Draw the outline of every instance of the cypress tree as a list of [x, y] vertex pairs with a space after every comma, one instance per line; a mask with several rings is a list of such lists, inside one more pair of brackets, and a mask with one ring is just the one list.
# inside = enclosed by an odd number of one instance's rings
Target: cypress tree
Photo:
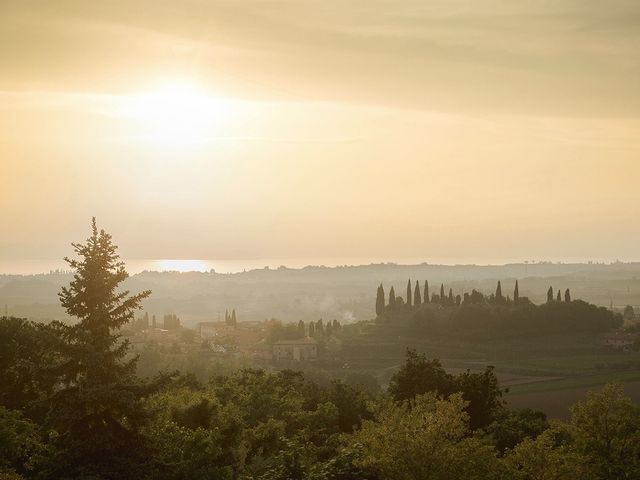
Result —
[[561, 292], [560, 289], [557, 292], [557, 296], [556, 301], [558, 302], [562, 302]]
[[389, 300], [388, 305], [390, 309], [395, 309], [396, 305], [395, 292], [394, 287], [392, 286], [389, 292]]
[[324, 336], [325, 331], [324, 330], [324, 326], [323, 319], [319, 319], [316, 323], [316, 333], [321, 336]]
[[519, 290], [518, 281], [517, 279], [515, 284], [514, 291], [514, 303], [516, 303], [517, 304], [519, 300]]
[[407, 306], [411, 307], [412, 305], [412, 294], [411, 281], [409, 278], [407, 285], [407, 301], [406, 299]]
[[308, 332], [309, 337], [314, 337], [315, 335], [315, 326], [313, 321], [312, 321], [309, 323]]
[[383, 288], [381, 283], [379, 287], [378, 285], [376, 300], [376, 315], [379, 316], [384, 312], [385, 304], [384, 293]]
[[306, 331], [305, 329], [305, 325], [303, 320], [300, 320], [298, 323], [298, 331], [300, 338], [306, 337], [305, 336]]
[[571, 297], [570, 290], [567, 288], [565, 292], [565, 302], [567, 303], [571, 303]]
[[420, 286], [418, 281], [416, 281], [414, 295], [414, 306], [419, 306], [422, 302], [421, 295]]
[[547, 293], [547, 303], [552, 303], [554, 300], [553, 292], [553, 288], [554, 287], [550, 286]]
[[232, 309], [232, 311], [230, 319], [230, 325], [234, 327], [236, 327], [237, 326], [237, 322], [236, 313], [235, 309]]
[[445, 285], [441, 284], [440, 293], [440, 301], [443, 305], [444, 304], [446, 303], [446, 299], [445, 295], [444, 286]]
[[455, 302], [457, 306], [461, 305], [462, 299], [461, 295], [459, 294], [457, 294], [455, 298]]
[[496, 289], [495, 298], [497, 303], [501, 303], [503, 302], [504, 298], [502, 294], [501, 283], [502, 282], [498, 281]]
[[429, 287], [428, 282], [429, 281], [425, 280], [424, 285], [424, 293], [423, 297], [424, 299], [424, 303], [428, 303], [430, 302]]
[[51, 423], [60, 435], [57, 440], [61, 447], [62, 456], [56, 460], [56, 468], [63, 470], [53, 474], [53, 478], [85, 476], [111, 478], [131, 478], [133, 468], [145, 454], [142, 440], [138, 428], [144, 417], [135, 374], [137, 357], [127, 359], [129, 341], [120, 341], [119, 329], [134, 319], [134, 312], [141, 307], [141, 301], [150, 295], [149, 289], [131, 296], [129, 290], [120, 290], [119, 286], [129, 276], [119, 258], [111, 236], [103, 230], [98, 231], [94, 217], [91, 235], [84, 244], [72, 243], [73, 248], [79, 259], [64, 259], [75, 272], [69, 287], [62, 287], [59, 298], [68, 315], [78, 318], [78, 323], [68, 328], [60, 346], [62, 375], [58, 390], [51, 399]]
[[448, 296], [448, 303], [449, 305], [453, 305], [454, 303], [454, 299], [452, 291], [452, 288], [450, 288]]
[[229, 324], [230, 317], [229, 316], [228, 309], [226, 309], [225, 312], [225, 323], [228, 324]]

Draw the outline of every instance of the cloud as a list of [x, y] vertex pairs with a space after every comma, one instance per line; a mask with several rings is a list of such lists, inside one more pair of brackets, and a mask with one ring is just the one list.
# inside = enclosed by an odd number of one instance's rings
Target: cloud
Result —
[[493, 112], [599, 116], [637, 116], [640, 112], [640, 96], [637, 91], [640, 69], [637, 51], [640, 40], [640, 4], [622, 0], [609, 2], [561, 0], [557, 2], [457, 1], [258, 1], [195, 1], [171, 2], [164, 0], [93, 2], [63, 0], [55, 3], [4, 1], [0, 25], [0, 55], [3, 59], [0, 88], [30, 88], [113, 91], [131, 89], [161, 76], [190, 75], [228, 95], [258, 98], [309, 99], [378, 104], [454, 112]]

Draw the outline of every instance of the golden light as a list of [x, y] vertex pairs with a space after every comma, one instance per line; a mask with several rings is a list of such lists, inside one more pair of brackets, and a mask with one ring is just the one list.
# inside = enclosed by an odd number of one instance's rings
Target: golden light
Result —
[[194, 271], [205, 272], [210, 270], [211, 266], [208, 261], [193, 259], [162, 259], [153, 261], [152, 270], [165, 271], [189, 272]]
[[228, 113], [229, 107], [229, 102], [212, 97], [192, 85], [183, 84], [169, 86], [146, 92], [126, 96], [122, 101], [119, 114], [132, 121], [136, 138], [156, 144], [182, 145], [205, 142], [216, 136], [216, 128]]

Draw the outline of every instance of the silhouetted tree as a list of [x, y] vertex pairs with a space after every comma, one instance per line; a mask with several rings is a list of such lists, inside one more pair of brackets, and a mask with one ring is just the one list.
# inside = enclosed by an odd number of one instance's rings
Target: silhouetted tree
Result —
[[514, 291], [514, 298], [513, 296], [514, 303], [516, 303], [517, 304], [519, 300], [519, 290], [518, 281], [517, 279], [515, 284]]
[[557, 295], [556, 300], [557, 302], [561, 302], [562, 300], [561, 292], [560, 289], [557, 291]]
[[567, 303], [571, 303], [571, 297], [570, 290], [567, 288], [565, 291], [565, 302]]
[[424, 299], [424, 303], [428, 303], [430, 302], [429, 287], [428, 282], [429, 281], [425, 280], [424, 285], [424, 293], [423, 297]]
[[325, 332], [324, 330], [324, 326], [323, 319], [319, 319], [316, 323], [316, 328], [315, 330], [317, 335], [324, 336]]
[[547, 303], [552, 303], [554, 300], [553, 291], [553, 287], [549, 287], [547, 294]]
[[59, 388], [53, 397], [51, 414], [53, 426], [61, 436], [57, 439], [64, 447], [64, 458], [57, 462], [57, 467], [64, 471], [52, 476], [58, 478], [79, 474], [107, 478], [131, 476], [129, 462], [132, 457], [144, 455], [141, 438], [138, 433], [138, 427], [144, 416], [137, 390], [135, 372], [137, 357], [127, 359], [129, 341], [120, 341], [119, 329], [134, 317], [134, 311], [140, 308], [142, 300], [151, 294], [149, 290], [131, 296], [129, 290], [120, 290], [119, 286], [128, 276], [109, 234], [102, 230], [98, 231], [94, 217], [92, 221], [92, 234], [84, 244], [72, 244], [79, 259], [64, 259], [75, 272], [69, 287], [63, 287], [59, 295], [62, 305], [69, 315], [78, 319], [78, 323], [69, 328], [61, 345], [61, 355], [64, 360]]
[[298, 323], [298, 331], [301, 338], [305, 336], [306, 332], [305, 325], [303, 320], [300, 320]]
[[392, 286], [389, 292], [389, 299], [388, 306], [390, 309], [394, 309], [396, 306], [396, 300], [394, 287]]
[[623, 315], [624, 318], [629, 320], [635, 318], [635, 311], [632, 305], [627, 305], [624, 310]]
[[445, 295], [444, 286], [445, 285], [441, 284], [440, 293], [440, 301], [443, 305], [444, 304], [446, 303], [446, 299]]
[[461, 305], [462, 299], [460, 295], [461, 294], [457, 294], [455, 298], [455, 302], [457, 306]]
[[315, 326], [313, 321], [312, 320], [309, 324], [308, 331], [308, 336], [310, 337], [314, 337], [315, 335]]
[[412, 294], [411, 281], [409, 278], [407, 285], [407, 301], [406, 299], [407, 306], [411, 307], [412, 303]]
[[376, 304], [376, 315], [378, 316], [382, 314], [384, 312], [385, 308], [385, 301], [384, 290], [382, 284], [380, 284], [377, 291]]
[[449, 305], [453, 305], [454, 303], [454, 299], [452, 291], [452, 288], [450, 288], [448, 296], [448, 303]]
[[417, 306], [421, 304], [422, 302], [421, 295], [420, 286], [418, 281], [416, 281], [414, 293], [414, 305]]
[[501, 282], [499, 281], [498, 281], [495, 294], [495, 299], [497, 303], [503, 303], [504, 299], [502, 292], [501, 286]]

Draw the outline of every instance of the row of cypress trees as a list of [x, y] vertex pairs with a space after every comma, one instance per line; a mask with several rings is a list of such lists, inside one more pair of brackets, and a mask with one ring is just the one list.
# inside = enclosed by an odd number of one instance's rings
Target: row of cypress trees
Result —
[[[435, 293], [429, 296], [429, 284], [427, 280], [424, 281], [424, 287], [421, 289], [419, 280], [415, 282], [415, 286], [413, 289], [410, 278], [407, 283], [406, 294], [406, 302], [400, 297], [396, 296], [393, 285], [389, 291], [388, 302], [386, 300], [383, 284], [379, 285], [377, 290], [375, 310], [377, 315], [381, 315], [387, 308], [394, 309], [401, 304], [405, 304], [409, 307], [416, 306], [426, 303], [432, 303], [444, 305], [459, 305], [462, 303], [482, 303], [488, 301], [492, 303], [502, 304], [507, 303], [518, 303], [525, 299], [521, 299], [519, 292], [519, 285], [516, 279], [513, 294], [513, 301], [509, 296], [505, 297], [502, 292], [501, 282], [498, 281], [495, 293], [486, 298], [483, 294], [474, 289], [470, 294], [465, 292], [463, 298], [459, 294], [454, 296], [451, 287], [446, 295], [444, 285], [441, 283], [439, 295]], [[553, 289], [554, 288], [550, 287], [547, 294], [547, 303], [554, 302]], [[566, 289], [564, 297], [564, 302], [571, 302], [571, 297], [570, 290]], [[559, 290], [557, 294], [556, 302], [562, 302], [561, 292]]]

